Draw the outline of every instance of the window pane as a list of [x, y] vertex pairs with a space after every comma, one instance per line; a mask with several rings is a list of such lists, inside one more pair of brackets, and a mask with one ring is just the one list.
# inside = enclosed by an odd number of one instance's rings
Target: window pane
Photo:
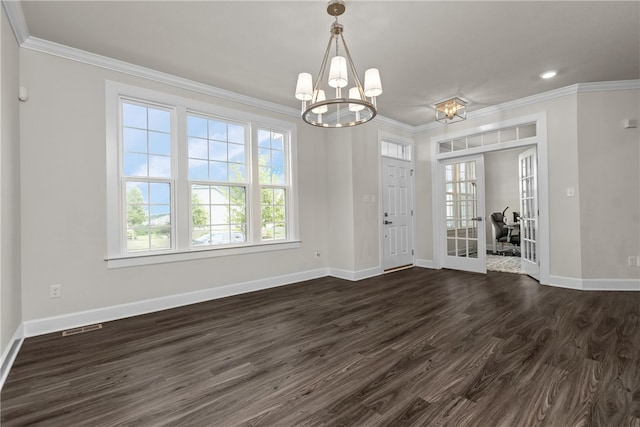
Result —
[[163, 132], [167, 133], [170, 132], [170, 123], [171, 119], [170, 114], [168, 111], [149, 108], [148, 113], [148, 128], [151, 130]]
[[147, 111], [146, 107], [141, 106], [127, 103], [123, 103], [122, 106], [123, 122], [123, 126], [128, 127], [132, 127], [142, 129], [147, 129]]
[[211, 208], [211, 224], [225, 224], [229, 223], [229, 209], [227, 205], [221, 206], [217, 205], [213, 205]]
[[211, 141], [209, 144], [209, 160], [227, 161], [227, 144], [224, 142]]
[[286, 191], [282, 188], [261, 188], [261, 214], [262, 226], [261, 235], [263, 240], [268, 240], [285, 239], [287, 234], [286, 227]]
[[192, 204], [210, 204], [210, 196], [209, 198], [210, 187], [207, 185], [198, 185], [196, 184], [192, 186]]
[[246, 177], [245, 168], [244, 164], [229, 163], [229, 181], [238, 183], [246, 181]]
[[208, 180], [208, 161], [204, 160], [199, 160], [189, 159], [189, 178], [193, 180]]
[[227, 164], [222, 162], [209, 162], [209, 180], [214, 181], [228, 181]]
[[188, 150], [190, 158], [203, 159], [208, 159], [208, 147], [206, 139], [192, 137], [188, 139]]
[[218, 121], [212, 120], [208, 120], [209, 135], [209, 139], [221, 141], [227, 141], [227, 127], [225, 122]]
[[272, 168], [260, 166], [262, 167], [259, 167], [259, 180], [260, 184], [271, 184], [271, 169]]
[[236, 163], [244, 163], [245, 159], [244, 146], [236, 144], [229, 144], [227, 148], [228, 150], [228, 161]]
[[171, 158], [167, 156], [163, 156], [149, 155], [149, 176], [154, 177], [171, 177]]
[[145, 130], [129, 128], [124, 128], [123, 133], [124, 151], [129, 152], [146, 153], [148, 148], [147, 147], [147, 133]]
[[233, 124], [228, 124], [228, 142], [237, 143], [244, 143], [244, 126]]
[[211, 186], [211, 203], [216, 204], [222, 204], [226, 203], [229, 199], [229, 187], [225, 186]]
[[139, 154], [125, 153], [124, 158], [124, 168], [123, 172], [125, 176], [148, 176], [147, 157], [145, 154]]
[[169, 205], [170, 201], [170, 185], [167, 183], [150, 183], [150, 193], [149, 200], [150, 204], [158, 204]]
[[259, 165], [268, 166], [271, 164], [271, 150], [269, 149], [260, 148], [259, 151]]
[[271, 142], [271, 148], [274, 150], [278, 150], [283, 151], [284, 149], [284, 134], [274, 133], [273, 138]]
[[171, 247], [171, 241], [170, 226], [165, 226], [163, 227], [152, 227], [150, 230], [150, 242], [151, 250], [170, 249]]
[[246, 227], [246, 187], [232, 186], [214, 186], [193, 184], [192, 189], [192, 246], [196, 247], [242, 243], [246, 241], [245, 231]]
[[170, 144], [171, 142], [169, 134], [165, 133], [154, 132], [150, 131], [149, 134], [149, 153], [167, 155], [171, 155], [171, 149]]
[[172, 245], [171, 240], [171, 187], [169, 183], [160, 183], [140, 181], [127, 181], [126, 189], [127, 251], [148, 251], [162, 249], [170, 249]]
[[188, 136], [192, 137], [207, 138], [208, 134], [207, 129], [207, 120], [203, 118], [193, 116], [189, 115], [188, 118]]
[[273, 170], [272, 168], [272, 184], [277, 185], [281, 185], [285, 184], [285, 177], [284, 172], [282, 169], [278, 169], [274, 168]]

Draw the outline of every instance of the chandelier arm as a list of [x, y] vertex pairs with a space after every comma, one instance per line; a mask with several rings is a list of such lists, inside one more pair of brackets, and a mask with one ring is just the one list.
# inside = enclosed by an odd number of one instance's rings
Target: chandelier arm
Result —
[[314, 92], [312, 95], [312, 103], [317, 102], [315, 98], [317, 92], [321, 87], [321, 83], [324, 79], [324, 75], [328, 58], [331, 49], [331, 45], [333, 41], [334, 35], [331, 35], [324, 56], [321, 66], [319, 71], [318, 78], [314, 87]]
[[364, 94], [364, 90], [362, 85], [360, 81], [352, 59], [347, 45], [343, 35], [340, 32], [340, 37], [342, 41], [343, 45], [350, 68], [354, 77], [354, 80], [358, 89], [363, 100], [366, 99]]

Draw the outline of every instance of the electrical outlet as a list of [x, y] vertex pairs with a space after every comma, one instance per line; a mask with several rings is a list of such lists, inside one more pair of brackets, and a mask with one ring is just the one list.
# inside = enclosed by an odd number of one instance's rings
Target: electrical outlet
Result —
[[50, 298], [60, 298], [61, 296], [61, 289], [62, 285], [58, 284], [56, 284], [50, 286]]
[[321, 254], [320, 250], [318, 248], [315, 252], [315, 258], [320, 258]]
[[638, 257], [634, 256], [630, 256], [629, 258], [628, 256], [628, 266], [631, 267], [638, 267]]

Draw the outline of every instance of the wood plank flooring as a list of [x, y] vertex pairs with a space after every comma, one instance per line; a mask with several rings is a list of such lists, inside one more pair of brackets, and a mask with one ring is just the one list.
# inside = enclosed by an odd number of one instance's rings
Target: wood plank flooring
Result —
[[453, 271], [413, 268], [358, 282], [324, 278], [112, 322], [97, 331], [66, 337], [54, 334], [26, 339], [1, 394], [1, 426], [410, 426], [640, 426], [640, 293], [585, 292], [542, 286], [527, 276], [494, 272], [483, 275]]

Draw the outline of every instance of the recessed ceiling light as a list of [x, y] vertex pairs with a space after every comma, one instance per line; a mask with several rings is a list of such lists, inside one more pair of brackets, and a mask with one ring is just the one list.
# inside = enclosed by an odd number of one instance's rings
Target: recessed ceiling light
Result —
[[544, 79], [549, 79], [554, 77], [558, 74], [557, 73], [556, 71], [548, 71], [541, 74], [540, 75], [541, 78]]

